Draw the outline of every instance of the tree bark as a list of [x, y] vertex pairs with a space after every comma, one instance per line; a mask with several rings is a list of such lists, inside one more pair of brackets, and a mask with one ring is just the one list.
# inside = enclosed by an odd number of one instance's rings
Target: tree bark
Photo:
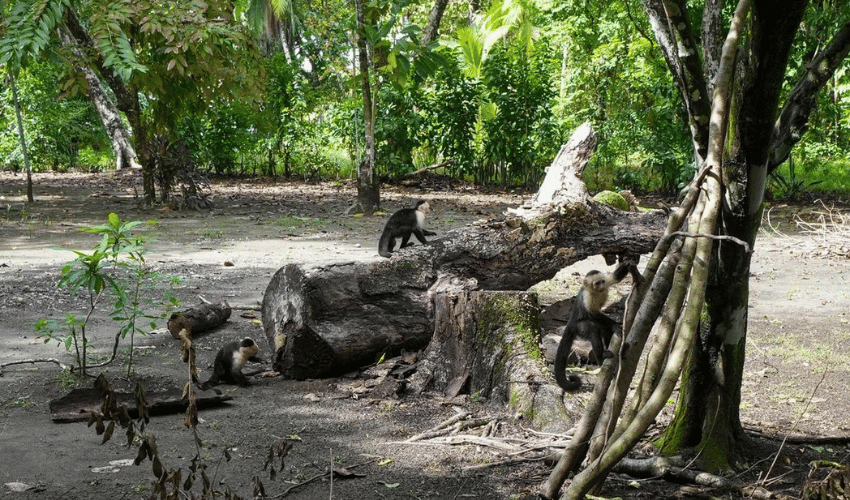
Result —
[[427, 46], [439, 36], [439, 29], [444, 12], [448, 3], [448, 0], [435, 0], [429, 17], [429, 21], [424, 31], [422, 39], [422, 45]]
[[22, 115], [20, 103], [18, 97], [15, 76], [11, 74], [9, 76], [9, 82], [13, 95], [13, 99], [15, 108], [17, 128], [25, 170], [27, 177], [27, 202], [34, 202], [32, 182], [31, 168], [25, 134], [24, 132]]
[[[565, 188], [531, 202], [513, 212], [491, 220], [451, 231], [425, 245], [406, 248], [387, 260], [326, 266], [287, 265], [277, 272], [266, 289], [263, 304], [263, 324], [267, 339], [275, 352], [275, 369], [292, 378], [319, 377], [355, 368], [385, 353], [391, 355], [402, 349], [418, 349], [426, 346], [433, 332], [434, 310], [432, 299], [440, 293], [485, 290], [524, 290], [537, 283], [551, 278], [561, 269], [590, 256], [600, 254], [641, 254], [651, 251], [663, 231], [665, 216], [659, 212], [623, 212], [584, 198], [574, 199], [567, 194], [582, 191]], [[596, 142], [574, 137], [558, 157], [580, 158], [577, 164], [555, 160], [548, 175], [572, 179], [577, 176], [550, 171], [563, 168], [579, 173], [590, 155], [570, 148], [592, 149]]]
[[[767, 175], [784, 161], [805, 130], [815, 96], [850, 51], [850, 24], [844, 23], [828, 45], [813, 60], [803, 62], [806, 70], [788, 97], [777, 119], [782, 89], [794, 38], [809, 2], [802, 0], [783, 0], [779, 3], [754, 0], [744, 45], [739, 53], [730, 107], [730, 117], [723, 126], [730, 127], [722, 159], [723, 199], [717, 232], [722, 237], [733, 237], [753, 247], [761, 220]], [[682, 385], [677, 412], [663, 439], [663, 451], [670, 452], [686, 447], [698, 447], [703, 466], [713, 470], [728, 469], [733, 461], [743, 438], [739, 415], [739, 406], [747, 327], [748, 281], [751, 254], [741, 244], [719, 239], [712, 247], [704, 314]], [[678, 54], [693, 55], [688, 43], [681, 44], [671, 35], [674, 16], [668, 16], [663, 7], [677, 6], [677, 15], [691, 17], [680, 0], [643, 0], [654, 30], [688, 109], [703, 100], [702, 93], [692, 93], [679, 76], [682, 72]], [[703, 53], [703, 70], [707, 85], [712, 85], [716, 72], [718, 30], [722, 30], [722, 2], [707, 2], [704, 8], [703, 48], [695, 53]], [[702, 142], [695, 133], [694, 142]]]
[[800, 79], [788, 97], [777, 121], [769, 149], [770, 158], [767, 168], [769, 174], [790, 157], [791, 150], [801, 139], [808, 127], [808, 119], [815, 105], [815, 96], [843, 63], [850, 51], [850, 22], [846, 22], [825, 48], [816, 58], [806, 65], [807, 71]]
[[[125, 114], [132, 130], [138, 162], [142, 166], [143, 182], [143, 197], [146, 205], [153, 205], [155, 201], [155, 166], [151, 160], [151, 146], [149, 142], [149, 135], [144, 123], [138, 92], [125, 84], [122, 78], [106, 65], [102, 57], [98, 56], [94, 61], [100, 75], [115, 95], [117, 108]], [[65, 11], [66, 25], [69, 31], [78, 44], [85, 50], [98, 54], [93, 40], [85, 27], [80, 21], [73, 9], [69, 8]]]

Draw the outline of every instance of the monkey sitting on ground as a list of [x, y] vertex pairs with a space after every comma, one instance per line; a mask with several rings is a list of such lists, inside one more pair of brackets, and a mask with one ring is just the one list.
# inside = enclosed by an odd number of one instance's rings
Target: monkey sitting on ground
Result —
[[581, 377], [574, 374], [566, 376], [565, 369], [569, 361], [574, 358], [572, 350], [574, 339], [582, 339], [590, 342], [592, 349], [588, 357], [588, 363], [602, 365], [603, 359], [614, 356], [607, 348], [614, 333], [615, 321], [601, 312], [608, 298], [608, 291], [611, 286], [623, 280], [627, 274], [631, 273], [635, 281], [639, 283], [643, 279], [633, 261], [626, 261], [620, 263], [613, 273], [608, 275], [594, 269], [585, 276], [581, 289], [574, 299], [570, 309], [570, 316], [557, 350], [554, 362], [554, 373], [557, 383], [565, 391], [576, 392], [582, 385]]
[[387, 220], [379, 241], [378, 250], [380, 255], [387, 258], [391, 257], [397, 237], [402, 239], [399, 249], [404, 248], [412, 244], [409, 240], [412, 233], [423, 245], [427, 243], [425, 236], [433, 236], [437, 233], [422, 228], [425, 218], [430, 213], [430, 207], [427, 201], [419, 200], [413, 208], [406, 208], [398, 210]]
[[215, 358], [213, 375], [205, 382], [200, 386], [204, 391], [214, 386], [222, 383], [233, 384], [237, 384], [244, 387], [249, 385], [248, 379], [242, 372], [242, 368], [248, 361], [257, 362], [263, 362], [265, 361], [257, 356], [259, 348], [256, 343], [250, 338], [247, 337], [241, 340], [235, 340], [224, 345], [218, 352]]

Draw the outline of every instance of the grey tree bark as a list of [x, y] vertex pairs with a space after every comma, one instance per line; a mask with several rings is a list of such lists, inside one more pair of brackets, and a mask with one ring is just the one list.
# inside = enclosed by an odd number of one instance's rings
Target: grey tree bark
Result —
[[365, 154], [358, 167], [357, 187], [358, 191], [357, 205], [359, 205], [355, 211], [361, 211], [366, 215], [371, 215], [380, 207], [380, 183], [376, 173], [377, 154], [375, 142], [375, 109], [377, 96], [373, 96], [370, 80], [370, 71], [369, 56], [371, 49], [365, 34], [367, 20], [364, 10], [364, 0], [355, 0], [357, 32], [356, 36], [359, 67], [359, 77], [361, 81], [364, 114], [365, 132]]

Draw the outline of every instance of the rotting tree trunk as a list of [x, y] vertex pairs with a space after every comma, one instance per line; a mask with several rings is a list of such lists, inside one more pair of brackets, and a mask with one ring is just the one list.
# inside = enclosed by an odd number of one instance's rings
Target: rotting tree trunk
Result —
[[[274, 352], [274, 368], [286, 377], [300, 379], [333, 375], [370, 363], [382, 354], [393, 355], [403, 349], [419, 349], [427, 345], [433, 332], [435, 310], [432, 301], [441, 292], [458, 293], [479, 290], [525, 290], [536, 283], [552, 278], [559, 270], [588, 257], [600, 254], [643, 254], [653, 249], [665, 226], [665, 216], [659, 212], [623, 212], [589, 200], [583, 187], [564, 185], [570, 182], [580, 182], [579, 176], [597, 143], [590, 127], [581, 127], [561, 151], [550, 168], [542, 189], [528, 205], [492, 220], [453, 230], [423, 246], [414, 246], [395, 253], [391, 259], [371, 262], [316, 266], [291, 264], [279, 269], [265, 291], [262, 309], [264, 332]], [[561, 186], [551, 187], [551, 179], [560, 179]]]

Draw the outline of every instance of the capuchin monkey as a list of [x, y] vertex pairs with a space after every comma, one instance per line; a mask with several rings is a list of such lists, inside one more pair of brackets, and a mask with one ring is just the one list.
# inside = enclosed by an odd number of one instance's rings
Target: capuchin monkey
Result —
[[387, 220], [379, 241], [378, 250], [380, 255], [387, 258], [391, 257], [397, 237], [402, 239], [399, 249], [412, 245], [409, 241], [411, 234], [415, 235], [421, 244], [427, 244], [425, 236], [433, 236], [437, 233], [423, 229], [425, 217], [430, 213], [430, 207], [427, 201], [419, 200], [413, 208], [406, 208], [398, 210]]
[[601, 365], [604, 358], [609, 358], [614, 356], [607, 348], [614, 333], [616, 322], [601, 312], [608, 298], [609, 288], [624, 279], [630, 272], [637, 283], [643, 280], [634, 261], [629, 260], [620, 263], [613, 273], [608, 275], [596, 270], [591, 271], [585, 276], [581, 289], [571, 304], [570, 315], [557, 350], [554, 362], [554, 373], [557, 383], [564, 391], [575, 392], [582, 386], [582, 380], [577, 374], [566, 375], [565, 369], [569, 361], [576, 358], [572, 352], [572, 345], [576, 338], [590, 342], [592, 349], [588, 357], [588, 363]]
[[249, 385], [248, 379], [242, 372], [242, 368], [248, 361], [259, 362], [264, 362], [261, 358], [257, 357], [258, 347], [256, 343], [250, 338], [247, 337], [243, 339], [230, 342], [223, 346], [218, 352], [215, 358], [213, 375], [207, 381], [202, 384], [201, 388], [205, 390], [222, 383], [233, 384], [237, 384], [244, 387]]

